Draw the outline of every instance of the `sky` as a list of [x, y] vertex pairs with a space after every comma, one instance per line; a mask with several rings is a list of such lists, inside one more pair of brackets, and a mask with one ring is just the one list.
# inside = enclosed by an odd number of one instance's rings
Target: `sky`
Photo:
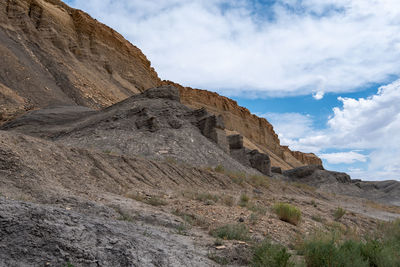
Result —
[[288, 145], [291, 149], [314, 153], [322, 158], [325, 168], [349, 173], [354, 179], [373, 180], [400, 179], [400, 1], [394, 0], [160, 0], [66, 0], [67, 4], [85, 11], [100, 21], [115, 29], [144, 52], [161, 78], [171, 80], [186, 86], [214, 91], [233, 99], [253, 113], [270, 121], [278, 134], [282, 145]]

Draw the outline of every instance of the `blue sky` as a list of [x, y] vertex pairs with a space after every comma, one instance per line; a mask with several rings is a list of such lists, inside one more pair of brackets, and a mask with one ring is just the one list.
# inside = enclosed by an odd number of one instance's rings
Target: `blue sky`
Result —
[[348, 172], [352, 177], [369, 180], [400, 179], [400, 81], [400, 2], [396, 0], [313, 0], [146, 0], [68, 0], [68, 4], [85, 11], [102, 22], [114, 28], [142, 50], [150, 60], [162, 79], [169, 79], [187, 86], [211, 90], [234, 99], [254, 113], [268, 119], [273, 125], [283, 145], [288, 145], [291, 149], [315, 153], [323, 159], [325, 168]]

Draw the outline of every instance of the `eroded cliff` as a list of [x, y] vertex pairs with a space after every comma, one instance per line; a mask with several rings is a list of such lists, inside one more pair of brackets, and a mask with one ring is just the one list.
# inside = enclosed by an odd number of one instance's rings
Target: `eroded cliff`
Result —
[[8, 0], [0, 2], [0, 52], [1, 56], [0, 67], [0, 92], [1, 116], [4, 120], [17, 114], [28, 110], [56, 104], [76, 104], [96, 108], [105, 107], [122, 100], [133, 94], [158, 85], [160, 80], [150, 63], [142, 52], [109, 27], [95, 20], [82, 11], [71, 8], [57, 0]]

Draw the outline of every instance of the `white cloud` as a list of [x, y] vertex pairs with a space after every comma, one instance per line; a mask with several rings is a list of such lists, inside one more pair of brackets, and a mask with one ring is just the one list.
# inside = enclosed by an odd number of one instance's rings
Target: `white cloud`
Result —
[[324, 95], [324, 92], [320, 91], [317, 92], [312, 95], [314, 99], [319, 100], [323, 99]]
[[340, 163], [348, 164], [352, 164], [356, 162], [366, 162], [368, 157], [362, 154], [358, 153], [354, 151], [350, 151], [348, 152], [344, 152], [328, 153], [320, 154], [319, 156], [323, 159], [325, 159], [328, 163], [333, 164], [342, 164]]
[[[80, 8], [121, 32], [148, 56], [162, 78], [176, 81], [190, 86], [216, 90], [226, 95], [287, 95], [310, 94], [314, 92], [342, 92], [352, 90], [373, 82], [382, 82], [390, 75], [400, 75], [400, 38], [398, 34], [400, 30], [400, 2], [396, 0], [307, 0], [299, 1], [277, 0], [273, 6], [254, 5], [255, 1], [245, 0], [230, 1], [226, 0], [145, 0], [88, 0], [84, 1], [74, 0], [73, 6]], [[322, 97], [322, 93], [316, 93], [316, 99]]]
[[[353, 169], [349, 171], [354, 177], [373, 180], [384, 179], [400, 179], [400, 79], [388, 85], [380, 87], [377, 93], [371, 97], [355, 99], [351, 98], [339, 98], [343, 106], [334, 108], [332, 117], [328, 120], [326, 129], [316, 130], [312, 125], [311, 117], [298, 114], [283, 114], [282, 119], [278, 113], [271, 117], [266, 114], [266, 118], [270, 119], [273, 124], [277, 126], [276, 130], [281, 138], [281, 143], [297, 150], [315, 152], [329, 163], [334, 164], [364, 162], [368, 159], [367, 168], [362, 171]], [[322, 153], [325, 149], [351, 150], [346, 152], [330, 153]], [[367, 157], [364, 151], [370, 151]]]

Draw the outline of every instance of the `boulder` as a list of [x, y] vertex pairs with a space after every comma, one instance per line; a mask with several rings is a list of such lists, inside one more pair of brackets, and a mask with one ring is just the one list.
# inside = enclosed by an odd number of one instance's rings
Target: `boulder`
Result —
[[201, 118], [197, 123], [197, 125], [203, 135], [217, 143], [220, 148], [224, 151], [228, 153], [229, 153], [229, 146], [227, 138], [224, 129], [225, 129], [224, 124], [222, 117], [222, 116], [211, 115]]
[[232, 135], [228, 136], [229, 147], [231, 150], [234, 149], [239, 149], [243, 148], [243, 137], [242, 135], [236, 134], [237, 135]]
[[249, 161], [252, 167], [256, 169], [262, 173], [266, 175], [271, 176], [271, 162], [269, 157], [267, 154], [261, 153], [257, 150], [253, 150], [248, 153], [247, 154]]
[[310, 166], [305, 166], [296, 168], [289, 170], [283, 172], [284, 175], [290, 178], [300, 178], [307, 177], [311, 175], [317, 170], [324, 170], [324, 169], [322, 165], [308, 165]]
[[282, 170], [281, 167], [271, 167], [271, 172], [273, 173], [277, 173], [282, 174]]

